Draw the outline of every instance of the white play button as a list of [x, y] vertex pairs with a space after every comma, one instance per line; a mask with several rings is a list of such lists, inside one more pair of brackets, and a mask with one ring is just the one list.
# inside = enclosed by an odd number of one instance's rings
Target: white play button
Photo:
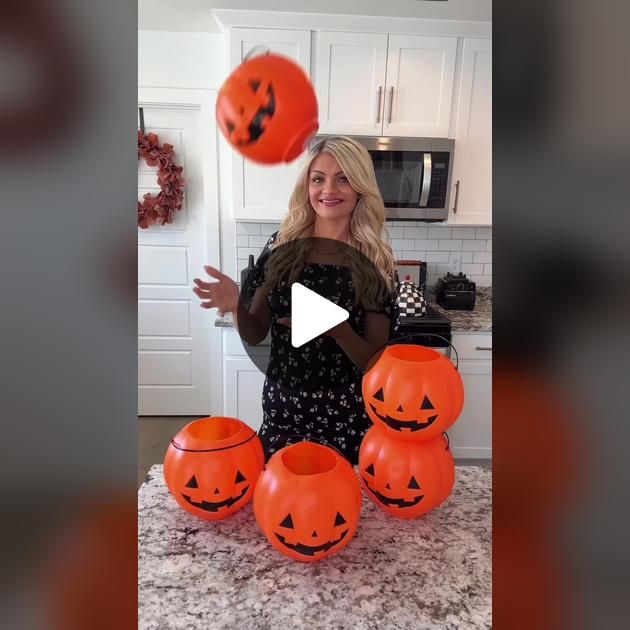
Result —
[[349, 318], [349, 312], [326, 299], [296, 281], [291, 288], [291, 344], [296, 348], [319, 336]]

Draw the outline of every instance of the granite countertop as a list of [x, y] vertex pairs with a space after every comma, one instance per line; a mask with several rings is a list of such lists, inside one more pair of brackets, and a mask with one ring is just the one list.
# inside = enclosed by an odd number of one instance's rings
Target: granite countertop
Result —
[[367, 630], [419, 628], [441, 630], [491, 628], [491, 469], [469, 466], [457, 466], [455, 488], [445, 504], [416, 520], [393, 519], [378, 509], [364, 496], [360, 523], [354, 539], [339, 553], [312, 565], [293, 561], [274, 550], [257, 528], [251, 503], [225, 521], [207, 522], [188, 514], [175, 503], [164, 484], [162, 466], [153, 466], [139, 493], [139, 629], [150, 630], [205, 628], [232, 630], [291, 628]]
[[[448, 310], [443, 308], [436, 304], [433, 293], [428, 291], [427, 296], [428, 302], [451, 320], [452, 332], [492, 332], [492, 288], [479, 287], [477, 293], [475, 307], [472, 311], [464, 310]], [[215, 321], [215, 327], [233, 328], [234, 324], [233, 319], [231, 314], [227, 314], [223, 317], [217, 317]]]

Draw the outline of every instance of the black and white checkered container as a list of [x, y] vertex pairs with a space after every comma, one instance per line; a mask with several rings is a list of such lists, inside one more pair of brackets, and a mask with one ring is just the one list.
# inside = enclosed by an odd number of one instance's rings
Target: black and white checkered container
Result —
[[424, 315], [427, 311], [425, 299], [422, 292], [414, 282], [408, 281], [403, 281], [398, 286], [398, 295], [397, 302], [399, 318], [412, 317], [416, 317]]

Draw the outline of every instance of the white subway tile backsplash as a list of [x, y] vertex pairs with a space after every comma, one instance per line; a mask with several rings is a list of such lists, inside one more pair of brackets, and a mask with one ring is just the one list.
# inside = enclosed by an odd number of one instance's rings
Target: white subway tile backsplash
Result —
[[436, 263], [439, 262], [448, 262], [449, 260], [450, 252], [446, 251], [427, 251], [425, 259], [428, 262]]
[[475, 252], [474, 254], [473, 261], [476, 263], [492, 263], [492, 253], [490, 252]]
[[410, 239], [391, 239], [391, 245], [392, 249], [400, 250], [411, 249], [415, 249], [414, 240]]
[[[386, 224], [389, 235], [389, 242], [396, 260], [406, 259], [427, 261], [427, 285], [432, 286], [449, 271], [449, 261], [454, 255], [461, 261], [460, 270], [481, 287], [492, 287], [492, 227], [434, 226], [423, 222], [393, 221]], [[257, 259], [269, 236], [280, 228], [278, 223], [236, 223], [236, 255], [238, 272], [247, 267], [249, 254]]]
[[462, 251], [485, 251], [486, 247], [486, 240], [462, 240]]
[[461, 265], [461, 272], [467, 275], [478, 274], [483, 274], [483, 264], [474, 263], [470, 264], [466, 263]]
[[269, 223], [264, 224], [260, 224], [260, 234], [264, 236], [269, 236], [278, 231], [281, 224]]
[[476, 239], [491, 239], [492, 237], [492, 228], [490, 227], [477, 227], [476, 230]]
[[256, 260], [260, 254], [262, 248], [237, 248], [237, 259], [247, 259], [250, 255], [254, 255]]
[[253, 235], [261, 235], [261, 224], [255, 223], [250, 223], [236, 222], [236, 234]]
[[483, 275], [474, 275], [468, 278], [476, 283], [477, 287], [492, 287], [492, 277]]
[[451, 239], [452, 229], [449, 227], [428, 227], [428, 238], [447, 239]]
[[406, 228], [402, 227], [398, 227], [394, 226], [395, 227], [388, 227], [387, 230], [390, 239], [394, 239], [403, 238], [404, 236], [404, 232]]
[[416, 239], [415, 242], [414, 249], [421, 250], [430, 251], [434, 251], [438, 250], [438, 245], [439, 241], [431, 239], [427, 240], [428, 239]]
[[418, 260], [422, 261], [426, 260], [426, 252], [421, 251], [417, 250], [406, 250], [402, 252], [403, 256], [403, 259], [408, 260]]
[[475, 232], [476, 228], [472, 227], [452, 227], [452, 238], [457, 239], [475, 239]]
[[441, 239], [439, 242], [438, 249], [442, 251], [444, 250], [453, 251], [461, 251], [462, 247], [462, 239], [457, 240], [451, 239]]
[[265, 235], [257, 236], [253, 235], [249, 237], [249, 247], [258, 247], [263, 248], [269, 240], [269, 236]]
[[426, 239], [428, 232], [428, 228], [424, 227], [404, 227], [404, 238], [422, 239]]

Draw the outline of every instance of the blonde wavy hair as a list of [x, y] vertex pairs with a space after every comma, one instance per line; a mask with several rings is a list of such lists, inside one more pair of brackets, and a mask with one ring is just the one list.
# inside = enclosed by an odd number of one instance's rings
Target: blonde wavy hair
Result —
[[[352, 187], [360, 196], [351, 217], [348, 246], [342, 249], [349, 260], [355, 291], [355, 302], [372, 309], [382, 301], [384, 291], [391, 291], [393, 287], [394, 260], [391, 248], [386, 242], [385, 211], [383, 200], [378, 187], [371, 157], [366, 148], [348, 137], [334, 136], [323, 139], [313, 146], [299, 175], [289, 202], [289, 210], [280, 227], [277, 239], [272, 246], [272, 250], [295, 240], [301, 239], [296, 247], [286, 247], [279, 250], [276, 256], [271, 255], [264, 288], [269, 291], [288, 272], [290, 284], [297, 280], [302, 270], [311, 245], [316, 215], [309, 199], [309, 174], [312, 163], [321, 153], [327, 152], [336, 159]], [[363, 264], [361, 255], [367, 257], [375, 266]], [[379, 272], [377, 277], [374, 268]]]

